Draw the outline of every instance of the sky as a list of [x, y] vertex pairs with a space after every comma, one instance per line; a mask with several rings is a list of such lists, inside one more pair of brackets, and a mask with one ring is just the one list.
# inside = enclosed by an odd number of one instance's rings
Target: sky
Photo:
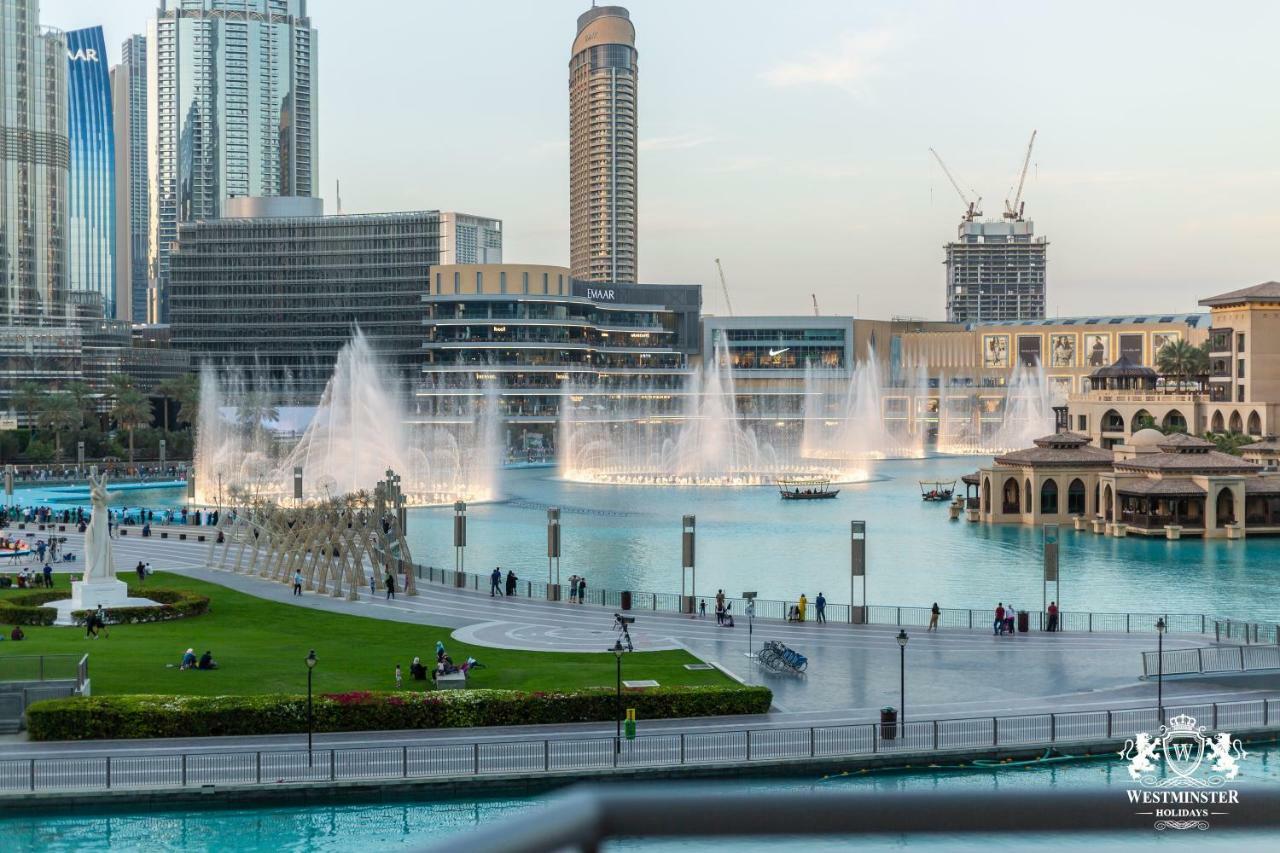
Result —
[[[936, 148], [966, 189], [975, 188], [988, 217], [998, 217], [1017, 179], [1032, 129], [1038, 131], [1023, 197], [1038, 234], [1048, 238], [1048, 308], [1051, 315], [1196, 310], [1196, 299], [1280, 277], [1280, 53], [1274, 49], [1280, 4], [1077, 0], [1015, 4], [822, 0], [630, 0], [640, 66], [639, 261], [641, 281], [703, 283], [705, 311], [726, 314], [714, 266], [720, 257], [737, 314], [808, 314], [813, 293], [822, 313], [943, 318], [943, 244], [953, 238], [963, 205], [928, 149]], [[504, 261], [568, 264], [568, 53], [585, 0], [308, 0], [309, 13], [319, 33], [319, 172], [327, 212], [334, 212], [334, 183], [340, 180], [344, 212], [451, 209], [504, 219]], [[127, 35], [142, 31], [158, 0], [41, 0], [41, 22], [66, 29], [102, 24], [113, 64]]]

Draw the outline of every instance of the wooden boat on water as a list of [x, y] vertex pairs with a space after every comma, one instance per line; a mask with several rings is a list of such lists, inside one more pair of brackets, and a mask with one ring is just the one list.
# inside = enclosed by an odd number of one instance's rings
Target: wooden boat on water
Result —
[[955, 487], [955, 480], [948, 483], [943, 481], [919, 481], [923, 500], [930, 502], [946, 502], [952, 499]]
[[797, 477], [793, 478], [778, 478], [776, 482], [780, 491], [780, 495], [783, 500], [813, 500], [834, 499], [839, 493], [839, 488], [831, 489], [831, 482], [828, 478], [814, 477]]

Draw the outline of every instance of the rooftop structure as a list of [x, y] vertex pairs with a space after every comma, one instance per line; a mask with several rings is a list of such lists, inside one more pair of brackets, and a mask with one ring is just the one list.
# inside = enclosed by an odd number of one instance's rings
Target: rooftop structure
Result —
[[1039, 319], [1045, 317], [1047, 240], [1034, 237], [1034, 222], [1019, 218], [1011, 221], [963, 221], [958, 225], [958, 239], [945, 245], [947, 321], [965, 323]]

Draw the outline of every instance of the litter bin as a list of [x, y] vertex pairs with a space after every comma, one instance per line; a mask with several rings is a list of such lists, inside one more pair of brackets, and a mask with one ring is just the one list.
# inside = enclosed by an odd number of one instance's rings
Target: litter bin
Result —
[[629, 611], [632, 606], [632, 593], [629, 591], [621, 591], [620, 596], [620, 608], [625, 611]]
[[1027, 633], [1029, 630], [1029, 613], [1024, 610], [1017, 611], [1017, 629], [1019, 633]]
[[880, 735], [882, 740], [891, 740], [896, 739], [897, 731], [897, 710], [892, 707], [885, 707], [880, 710], [881, 730]]

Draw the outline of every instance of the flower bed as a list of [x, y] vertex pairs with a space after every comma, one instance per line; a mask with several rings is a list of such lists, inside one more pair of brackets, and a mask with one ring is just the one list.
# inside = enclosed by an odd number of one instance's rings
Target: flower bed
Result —
[[[153, 695], [76, 697], [35, 702], [27, 711], [27, 727], [32, 740], [55, 740], [190, 737], [307, 732], [307, 696], [270, 694], [238, 696], [167, 696]], [[360, 692], [318, 695], [314, 700], [315, 732], [327, 732], [493, 726], [603, 721], [615, 719], [615, 691], [603, 688], [568, 692], [529, 693], [503, 690]], [[753, 686], [712, 687], [691, 686], [624, 692], [625, 707], [635, 708], [640, 719], [767, 713], [773, 696], [769, 688]], [[212, 677], [204, 673], [193, 673], [192, 677]]]

